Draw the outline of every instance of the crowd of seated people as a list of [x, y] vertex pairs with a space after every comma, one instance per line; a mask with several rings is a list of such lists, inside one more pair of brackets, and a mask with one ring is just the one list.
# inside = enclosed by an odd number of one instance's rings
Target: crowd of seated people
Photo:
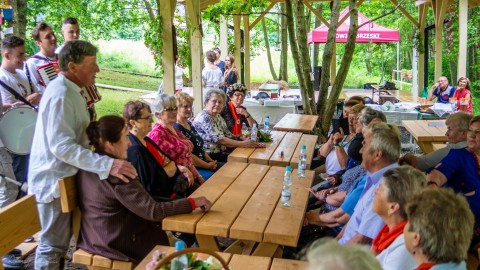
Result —
[[[205, 197], [191, 198], [184, 198], [167, 202], [158, 202], [147, 192], [138, 179], [132, 179], [127, 183], [113, 176], [101, 181], [96, 173], [80, 170], [76, 180], [79, 204], [82, 214], [82, 220], [80, 233], [77, 245], [85, 251], [115, 260], [130, 261], [138, 264], [157, 244], [168, 245], [167, 234], [162, 230], [161, 219], [172, 215], [189, 213], [198, 207], [209, 209], [211, 204]], [[92, 146], [96, 153], [120, 159], [127, 159], [127, 149], [130, 145], [129, 132], [124, 119], [118, 116], [106, 116], [90, 123], [86, 132]]]
[[[461, 112], [451, 115], [446, 121], [449, 146], [425, 157], [406, 155], [399, 160], [401, 149], [399, 129], [394, 125], [387, 124], [385, 115], [355, 101], [347, 103], [349, 129], [347, 134], [341, 129], [331, 135], [327, 143], [319, 149], [319, 154], [326, 154], [329, 172], [327, 184], [312, 188], [312, 205], [323, 206], [319, 211], [306, 212], [305, 224], [314, 224], [329, 232], [322, 235], [337, 237], [326, 241], [322, 247], [310, 248], [309, 260], [314, 261], [315, 254], [327, 247], [340, 250], [346, 244], [364, 245], [358, 250], [374, 257], [378, 260], [364, 262], [370, 263], [370, 269], [446, 269], [444, 265], [464, 269], [467, 250], [475, 251], [480, 241], [480, 224], [475, 217], [480, 215], [478, 160], [480, 152], [480, 119]], [[169, 245], [160, 221], [166, 216], [190, 212], [201, 205], [208, 211], [210, 203], [205, 197], [190, 198], [191, 193], [223, 165], [232, 149], [236, 147], [265, 147], [265, 143], [258, 143], [241, 137], [241, 124], [251, 125], [256, 124], [242, 104], [246, 89], [243, 85], [235, 84], [227, 88], [228, 100], [223, 90], [211, 89], [204, 96], [204, 108], [191, 123], [193, 98], [181, 91], [174, 96], [160, 94], [151, 106], [139, 101], [130, 101], [125, 106], [122, 117], [106, 116], [88, 125], [87, 134], [96, 153], [127, 160], [135, 167], [139, 177], [126, 183], [112, 176], [101, 182], [96, 174], [81, 170], [77, 176], [82, 219], [82, 227], [78, 246], [86, 251], [113, 259], [138, 263], [157, 244]], [[459, 210], [460, 220], [455, 224], [462, 232], [451, 237], [460, 251], [450, 256], [439, 256], [439, 252], [421, 237], [435, 238], [421, 226], [428, 226], [419, 213], [435, 215], [436, 207], [447, 199], [454, 201]], [[418, 209], [426, 206], [422, 196], [437, 196], [438, 204], [429, 205], [429, 213]], [[399, 163], [407, 163], [430, 173], [426, 176], [418, 170], [409, 166], [399, 167]], [[311, 269], [328, 269], [328, 255], [320, 267]], [[435, 188], [444, 185], [463, 195], [456, 195], [444, 188]], [[108, 232], [99, 229], [110, 223]], [[346, 264], [337, 268], [354, 269]], [[445, 245], [444, 240], [437, 238], [438, 244]], [[128, 235], [140, 241], [130, 241]], [[463, 224], [472, 220], [471, 227]], [[447, 213], [454, 216], [454, 210]], [[154, 116], [158, 119], [154, 126]]]

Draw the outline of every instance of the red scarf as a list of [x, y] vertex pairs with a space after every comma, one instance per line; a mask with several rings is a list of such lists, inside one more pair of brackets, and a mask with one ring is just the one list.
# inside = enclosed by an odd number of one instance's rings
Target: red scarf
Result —
[[231, 101], [229, 101], [228, 104], [234, 120], [235, 121], [234, 126], [233, 126], [231, 131], [233, 135], [237, 135], [235, 136], [242, 134], [242, 128], [241, 121], [240, 117], [242, 117], [236, 113], [236, 111], [235, 107]]
[[392, 230], [389, 230], [388, 226], [385, 224], [373, 241], [372, 244], [372, 250], [375, 254], [379, 254], [384, 250], [389, 247], [396, 238], [403, 233], [404, 228], [407, 222], [406, 219], [399, 224], [392, 228]]
[[423, 263], [419, 265], [415, 270], [428, 270], [434, 266], [436, 264], [432, 263]]

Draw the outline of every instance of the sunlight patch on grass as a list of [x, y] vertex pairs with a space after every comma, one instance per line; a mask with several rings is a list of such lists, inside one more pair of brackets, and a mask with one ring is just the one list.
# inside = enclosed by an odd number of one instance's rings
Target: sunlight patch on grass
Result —
[[145, 95], [145, 93], [113, 90], [106, 89], [98, 87], [98, 89], [102, 98], [99, 102], [95, 104], [97, 115], [97, 119], [105, 115], [115, 115], [122, 116], [123, 107], [128, 101], [133, 100], [138, 100], [140, 96]]

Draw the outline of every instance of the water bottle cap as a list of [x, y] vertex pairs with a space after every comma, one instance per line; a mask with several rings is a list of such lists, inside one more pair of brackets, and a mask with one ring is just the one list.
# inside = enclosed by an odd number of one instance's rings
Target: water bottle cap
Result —
[[185, 249], [185, 243], [182, 241], [177, 241], [175, 244], [175, 249], [178, 251]]
[[269, 119], [269, 116], [264, 117], [267, 119]]
[[306, 150], [306, 145], [302, 145], [302, 149], [301, 147], [302, 150]]
[[287, 171], [291, 172], [292, 170], [291, 166], [286, 166], [286, 171]]

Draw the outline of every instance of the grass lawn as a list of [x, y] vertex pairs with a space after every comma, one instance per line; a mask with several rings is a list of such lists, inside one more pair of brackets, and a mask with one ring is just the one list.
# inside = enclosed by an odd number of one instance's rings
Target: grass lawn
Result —
[[124, 91], [112, 90], [102, 88], [98, 87], [99, 91], [102, 98], [97, 104], [96, 102], [97, 119], [105, 115], [117, 115], [121, 116], [125, 103], [131, 100], [137, 100], [140, 96], [145, 95], [145, 93]]
[[96, 76], [96, 82], [109, 85], [120, 86], [139, 89], [157, 91], [162, 79], [143, 76], [137, 76], [129, 74], [110, 71], [108, 70], [101, 70]]

